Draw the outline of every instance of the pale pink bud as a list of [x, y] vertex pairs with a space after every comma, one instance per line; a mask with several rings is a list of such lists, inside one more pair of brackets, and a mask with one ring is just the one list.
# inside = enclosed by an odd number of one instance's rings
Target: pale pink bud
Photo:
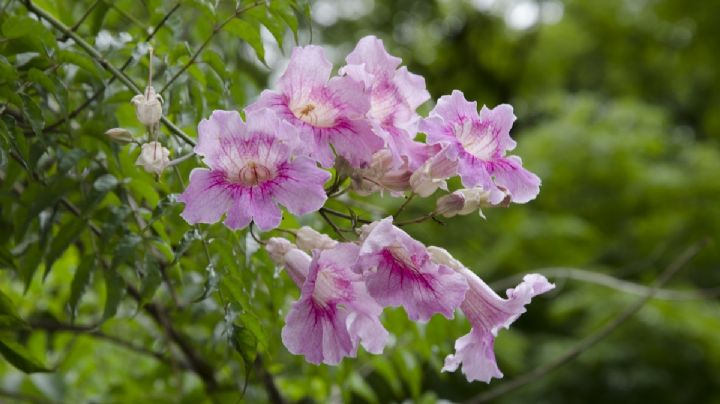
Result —
[[320, 233], [307, 226], [302, 226], [296, 233], [296, 243], [298, 248], [305, 251], [310, 252], [315, 249], [330, 249], [336, 246], [339, 243], [328, 236], [328, 235]]
[[446, 217], [452, 217], [456, 215], [466, 215], [478, 210], [480, 215], [485, 218], [480, 208], [492, 206], [489, 201], [491, 193], [481, 187], [476, 188], [464, 189], [457, 190], [448, 195], [442, 197], [437, 200], [437, 208], [436, 212]]
[[123, 144], [130, 143], [134, 141], [132, 134], [127, 130], [123, 128], [113, 128], [106, 131], [104, 134], [111, 138], [112, 141]]
[[136, 165], [142, 166], [148, 173], [161, 174], [164, 169], [170, 164], [169, 155], [169, 150], [161, 145], [159, 142], [153, 141], [142, 145], [142, 150], [136, 161]]
[[159, 123], [162, 117], [163, 110], [162, 105], [163, 100], [161, 95], [157, 94], [152, 86], [147, 86], [143, 95], [137, 95], [132, 98], [131, 102], [135, 107], [138, 120], [147, 127], [153, 127]]

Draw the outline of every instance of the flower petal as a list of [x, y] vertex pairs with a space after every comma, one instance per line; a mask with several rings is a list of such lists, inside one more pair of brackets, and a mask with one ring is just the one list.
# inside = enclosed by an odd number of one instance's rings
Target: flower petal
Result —
[[185, 203], [185, 208], [181, 215], [189, 224], [202, 223], [216, 223], [222, 216], [232, 205], [231, 191], [226, 186], [222, 173], [220, 173], [201, 168], [194, 168], [191, 173], [188, 186], [183, 193], [178, 196], [178, 200]]
[[274, 196], [278, 202], [284, 206], [292, 213], [296, 215], [302, 215], [319, 210], [324, 204], [327, 198], [323, 185], [331, 177], [330, 173], [317, 167], [313, 161], [305, 157], [298, 157], [293, 161], [283, 166], [280, 175], [276, 180], [276, 184], [274, 190]]

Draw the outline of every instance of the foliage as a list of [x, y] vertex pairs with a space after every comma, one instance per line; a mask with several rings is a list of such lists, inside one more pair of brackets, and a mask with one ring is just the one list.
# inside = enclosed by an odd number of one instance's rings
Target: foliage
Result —
[[[512, 31], [503, 21], [502, 1], [481, 12], [465, 1], [376, 1], [370, 12], [316, 25], [311, 19], [328, 0], [309, 5], [288, 0], [238, 4], [194, 0], [170, 1], [7, 1], [0, 16], [0, 283], [0, 352], [8, 363], [0, 363], [0, 392], [18, 400], [71, 402], [104, 401], [222, 402], [287, 400], [369, 402], [466, 400], [503, 382], [468, 384], [462, 375], [440, 373], [443, 358], [468, 327], [465, 318], [414, 325], [401, 310], [385, 311], [384, 322], [397, 339], [381, 356], [362, 355], [335, 368], [311, 365], [285, 351], [279, 336], [290, 302], [299, 296], [295, 284], [279, 272], [246, 231], [233, 232], [220, 225], [189, 226], [179, 215], [183, 207], [175, 201], [197, 161], [184, 161], [158, 179], [134, 165], [141, 148], [113, 143], [103, 132], [119, 126], [140, 137], [144, 132], [129, 101], [146, 82], [148, 42], [159, 59], [153, 80], [165, 99], [165, 117], [193, 140], [198, 122], [215, 109], [240, 109], [255, 98], [279, 63], [279, 50], [310, 42], [335, 44], [345, 54], [362, 35], [374, 33], [415, 72], [424, 75], [434, 98], [461, 87], [468, 96], [490, 106], [511, 101], [520, 119], [515, 130], [525, 164], [543, 179], [540, 197], [527, 206], [486, 210], [487, 222], [476, 216], [414, 225], [413, 234], [426, 244], [441, 244], [486, 279], [507, 287], [506, 278], [548, 267], [578, 267], [647, 285], [691, 243], [720, 233], [718, 110], [717, 3], [662, 0], [642, 3], [562, 1], [564, 13], [560, 21]], [[521, 390], [502, 396], [501, 401], [657, 402], [718, 401], [717, 293], [704, 297], [695, 292], [718, 286], [720, 251], [712, 245], [701, 252], [671, 287], [692, 292], [693, 300], [652, 300], [634, 319], [577, 360]], [[500, 332], [496, 356], [508, 380], [548, 362], [615, 316], [636, 298], [601, 286], [557, 278], [558, 289], [550, 299], [540, 299], [513, 329]], [[348, 199], [364, 217], [376, 218], [399, 207], [400, 199]], [[168, 125], [159, 134], [174, 158], [189, 152], [192, 146]], [[96, 56], [30, 10], [43, 10], [100, 52]], [[305, 224], [332, 232], [317, 214], [297, 220], [286, 215], [283, 228]], [[432, 202], [413, 201], [402, 214], [410, 218], [429, 212]], [[127, 80], [116, 79], [107, 66], [124, 71]], [[341, 1], [336, 13], [353, 8]]]

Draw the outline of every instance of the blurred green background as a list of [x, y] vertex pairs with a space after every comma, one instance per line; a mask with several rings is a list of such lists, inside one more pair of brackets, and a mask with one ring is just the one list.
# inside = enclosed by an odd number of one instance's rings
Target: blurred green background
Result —
[[[32, 3], [71, 28], [117, 69], [130, 57], [125, 73], [141, 87], [147, 76], [144, 38], [162, 23], [151, 43], [156, 53], [156, 89], [178, 76], [164, 93], [166, 116], [194, 138], [197, 122], [215, 109], [242, 109], [278, 77], [295, 42], [327, 45], [337, 67], [362, 35], [374, 34], [414, 72], [423, 75], [434, 99], [458, 88], [480, 104], [512, 103], [518, 119], [512, 132], [525, 166], [544, 180], [539, 197], [526, 205], [486, 210], [487, 221], [473, 215], [409, 226], [409, 233], [427, 244], [443, 246], [501, 292], [529, 272], [546, 273], [558, 288], [534, 301], [511, 329], [500, 331], [495, 350], [505, 378], [489, 384], [467, 382], [460, 373], [441, 373], [442, 361], [469, 327], [462, 315], [451, 321], [435, 318], [423, 326], [409, 322], [401, 310], [386, 310], [383, 323], [396, 337], [381, 357], [362, 353], [335, 368], [310, 365], [286, 352], [279, 338], [284, 316], [299, 292], [243, 232], [231, 232], [220, 225], [190, 227], [178, 216], [183, 207], [174, 200], [198, 160], [188, 160], [158, 180], [133, 165], [139, 148], [111, 143], [103, 133], [113, 127], [128, 128], [139, 138], [144, 134], [129, 102], [133, 94], [81, 48], [50, 25], [36, 22], [24, 1], [2, 1], [0, 51], [0, 288], [3, 292], [0, 349], [27, 370], [52, 370], [27, 375], [6, 362], [0, 363], [0, 402], [263, 402], [276, 400], [274, 391], [290, 402], [464, 402], [553, 360], [608, 323], [642, 296], [616, 289], [620, 279], [636, 293], [640, 285], [648, 285], [688, 247], [720, 233], [720, 1], [651, 0], [425, 0], [318, 0], [309, 4], [278, 1], [251, 9], [214, 34], [213, 26], [233, 13], [235, 2], [126, 0], [45, 0]], [[711, 241], [660, 293], [611, 335], [570, 363], [496, 399], [498, 403], [637, 403], [720, 403], [720, 250]], [[363, 217], [378, 218], [400, 206], [399, 198], [347, 199]], [[160, 137], [176, 157], [192, 149], [164, 128]], [[417, 217], [433, 209], [434, 198], [412, 201], [402, 217]], [[316, 214], [299, 221], [331, 233]], [[614, 287], [571, 278], [573, 274], [611, 283]], [[75, 115], [71, 113], [97, 92], [97, 97]], [[298, 226], [297, 220], [286, 218], [285, 227]], [[430, 101], [420, 109], [424, 115], [433, 107]]]

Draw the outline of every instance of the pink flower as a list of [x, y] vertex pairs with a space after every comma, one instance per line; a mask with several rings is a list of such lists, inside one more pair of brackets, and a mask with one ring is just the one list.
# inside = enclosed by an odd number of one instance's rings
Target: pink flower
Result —
[[394, 169], [406, 163], [413, 171], [423, 162], [418, 160], [422, 153], [422, 144], [413, 141], [420, 118], [416, 111], [417, 107], [427, 101], [430, 97], [423, 77], [409, 72], [405, 66], [398, 68], [402, 60], [389, 54], [385, 49], [382, 41], [374, 36], [366, 36], [359, 41], [355, 48], [346, 58], [347, 65], [340, 69], [340, 73], [364, 83], [370, 94], [370, 107], [367, 114], [375, 133], [384, 139], [394, 158]]
[[247, 111], [255, 111], [267, 108], [274, 110], [281, 117], [298, 129], [298, 141], [308, 155], [327, 167], [332, 166], [334, 159], [332, 145], [337, 153], [343, 156], [356, 168], [369, 163], [373, 153], [381, 148], [383, 144], [382, 140], [374, 134], [365, 116], [370, 106], [363, 84], [348, 77], [336, 77], [329, 79], [332, 67], [321, 47], [311, 45], [294, 49], [288, 67], [279, 80], [279, 91], [265, 90], [254, 104], [247, 107]]
[[512, 202], [525, 203], [535, 198], [539, 192], [540, 180], [536, 175], [524, 169], [520, 158], [516, 156], [505, 156], [506, 152], [515, 148], [516, 142], [511, 138], [509, 133], [515, 118], [511, 105], [504, 104], [492, 109], [483, 108], [478, 115], [476, 102], [467, 102], [462, 92], [455, 90], [451, 95], [441, 97], [428, 118], [421, 123], [420, 129], [427, 134], [427, 144], [440, 144], [450, 147], [450, 158], [458, 160], [458, 170], [465, 187], [475, 187], [480, 186], [491, 192], [490, 199], [491, 204], [499, 204], [509, 192]]
[[534, 296], [547, 292], [555, 287], [545, 277], [535, 274], [525, 275], [523, 282], [514, 288], [506, 291], [507, 299], [501, 298], [484, 282], [474, 273], [450, 256], [448, 252], [442, 248], [432, 247], [428, 248], [435, 262], [447, 265], [466, 278], [469, 286], [465, 299], [460, 307], [463, 312], [472, 325], [471, 332], [458, 339], [455, 344], [455, 353], [446, 357], [443, 371], [455, 371], [461, 364], [463, 373], [469, 381], [478, 380], [488, 382], [494, 377], [499, 378], [503, 377], [496, 363], [493, 347], [495, 338], [500, 328], [508, 328], [520, 315], [526, 311], [525, 305], [529, 304]]
[[291, 353], [305, 356], [307, 361], [316, 364], [323, 363], [333, 365], [338, 363], [345, 357], [355, 357], [359, 343], [369, 352], [380, 354], [387, 342], [388, 333], [378, 319], [383, 309], [369, 296], [361, 276], [350, 269], [357, 259], [358, 246], [345, 242], [329, 250], [315, 250], [306, 280], [303, 285], [300, 299], [293, 304], [282, 330], [282, 341]]
[[195, 151], [210, 169], [196, 168], [191, 172], [189, 185], [178, 199], [186, 204], [182, 216], [189, 223], [216, 223], [226, 212], [225, 225], [234, 230], [247, 226], [252, 219], [261, 230], [267, 230], [277, 227], [281, 220], [281, 212], [278, 203], [286, 207], [292, 214], [301, 215], [316, 211], [325, 203], [326, 197], [323, 185], [330, 175], [307, 157], [294, 157], [286, 139], [298, 135], [293, 127], [277, 118], [271, 111], [247, 112], [247, 123], [243, 122], [238, 111], [214, 111], [209, 119], [201, 121], [198, 128], [199, 138]]
[[362, 242], [356, 270], [363, 273], [370, 295], [383, 306], [403, 306], [410, 320], [427, 322], [434, 313], [439, 313], [451, 319], [454, 311], [462, 302], [468, 287], [464, 277], [444, 265], [439, 265], [433, 262], [423, 244], [415, 240], [402, 230], [393, 225], [392, 218], [388, 217], [363, 229]]

